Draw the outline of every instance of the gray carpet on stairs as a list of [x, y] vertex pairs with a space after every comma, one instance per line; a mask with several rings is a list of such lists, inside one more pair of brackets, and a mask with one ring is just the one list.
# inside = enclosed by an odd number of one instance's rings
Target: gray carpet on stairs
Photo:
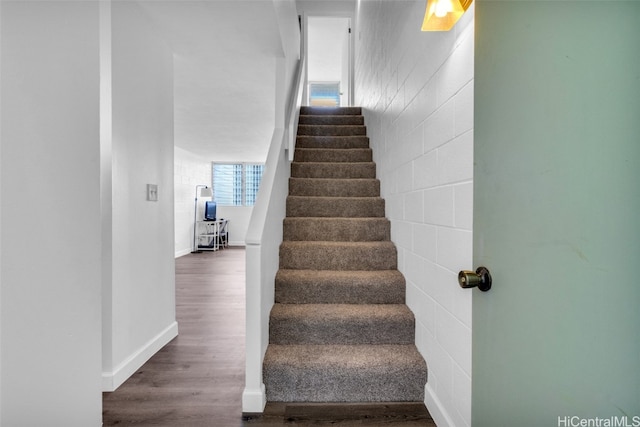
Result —
[[283, 224], [283, 242], [280, 249], [280, 267], [275, 280], [275, 304], [270, 315], [269, 343], [263, 365], [263, 378], [269, 402], [390, 402], [423, 401], [427, 374], [426, 363], [415, 346], [415, 317], [405, 304], [405, 279], [397, 269], [397, 251], [390, 239], [390, 223], [385, 217], [385, 204], [382, 198], [360, 108], [302, 108], [287, 202], [287, 216]]

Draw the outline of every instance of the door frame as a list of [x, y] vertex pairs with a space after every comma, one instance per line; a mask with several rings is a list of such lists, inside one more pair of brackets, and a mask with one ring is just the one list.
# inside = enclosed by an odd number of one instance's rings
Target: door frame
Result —
[[[301, 13], [303, 21], [302, 33], [307, 64], [309, 64], [308, 58], [309, 52], [308, 36], [309, 22], [309, 18], [347, 18], [350, 31], [348, 47], [349, 47], [348, 58], [348, 86], [346, 106], [352, 106], [354, 101], [354, 52], [355, 44], [353, 35], [354, 33], [354, 18], [353, 14], [337, 11], [324, 10], [322, 11], [312, 11], [314, 12], [305, 11]], [[304, 77], [303, 103], [308, 106], [309, 92], [308, 94], [309, 76], [309, 66], [307, 65], [306, 73]]]

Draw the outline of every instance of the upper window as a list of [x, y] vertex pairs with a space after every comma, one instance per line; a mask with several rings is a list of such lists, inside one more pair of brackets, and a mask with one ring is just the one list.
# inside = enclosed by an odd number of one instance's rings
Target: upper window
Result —
[[213, 163], [213, 171], [212, 169], [214, 199], [218, 205], [237, 206], [254, 206], [262, 175], [264, 164], [235, 163], [233, 164], [225, 163]]
[[311, 82], [309, 85], [310, 89], [309, 102], [311, 106], [340, 107], [340, 82]]

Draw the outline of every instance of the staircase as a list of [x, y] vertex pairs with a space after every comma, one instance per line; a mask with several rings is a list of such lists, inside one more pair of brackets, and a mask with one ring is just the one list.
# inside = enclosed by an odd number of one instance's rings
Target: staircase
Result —
[[303, 108], [300, 116], [295, 156], [291, 168], [283, 242], [280, 249], [280, 269], [276, 276], [275, 304], [270, 315], [269, 343], [263, 365], [263, 375], [268, 402], [378, 402], [423, 401], [427, 372], [426, 364], [414, 345], [415, 319], [405, 303], [405, 279], [397, 269], [397, 254], [395, 246], [390, 240], [390, 223], [385, 217], [385, 204], [380, 195], [380, 187], [360, 108]]

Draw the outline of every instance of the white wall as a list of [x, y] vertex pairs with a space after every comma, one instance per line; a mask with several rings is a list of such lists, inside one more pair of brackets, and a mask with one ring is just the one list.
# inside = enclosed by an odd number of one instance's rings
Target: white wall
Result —
[[228, 230], [229, 236], [229, 246], [235, 246], [244, 247], [248, 227], [253, 209], [253, 206], [223, 206], [217, 205], [217, 217], [229, 220]]
[[1, 247], [1, 370], [1, 426], [64, 425], [74, 427], [101, 425], [101, 388], [100, 384], [101, 342], [100, 234], [99, 93], [99, 27], [97, 2], [2, 2], [1, 45], [2, 66], [1, 95], [1, 168], [2, 195], [0, 233]]
[[[174, 177], [175, 199], [174, 207], [175, 211], [175, 258], [190, 253], [193, 249], [194, 210], [197, 185], [205, 185], [211, 187], [212, 166], [210, 161], [186, 150], [174, 147]], [[197, 219], [201, 221], [204, 211], [204, 202], [212, 198], [203, 198], [198, 195]]]
[[293, 82], [300, 57], [300, 42], [301, 38], [300, 29], [298, 21], [298, 13], [295, 0], [273, 0], [274, 4], [274, 9], [277, 19], [282, 49], [281, 56], [276, 58], [276, 62], [275, 69], [276, 73], [275, 90], [276, 107], [275, 108], [275, 128], [282, 127], [284, 124], [286, 109], [293, 90]]
[[417, 346], [426, 359], [429, 371], [425, 402], [438, 425], [469, 426], [471, 417], [471, 291], [458, 288], [457, 271], [472, 268], [473, 86], [473, 8], [469, 10], [452, 31], [444, 33], [421, 33], [420, 28], [425, 8], [425, 1], [359, 1], [356, 30], [356, 104], [363, 108], [388, 216], [392, 223], [392, 238], [399, 250], [399, 267], [407, 279], [407, 303], [416, 315]]
[[[104, 293], [110, 300], [103, 315], [103, 332], [108, 336], [103, 345], [103, 386], [106, 391], [115, 389], [152, 355], [178, 333], [175, 318], [174, 204], [173, 87], [173, 54], [162, 42], [137, 4], [128, 2], [113, 2], [111, 11], [112, 31], [112, 95], [113, 99], [112, 158], [112, 266], [104, 266], [112, 270], [111, 283], [104, 283]], [[159, 201], [146, 201], [146, 184], [158, 184]]]

